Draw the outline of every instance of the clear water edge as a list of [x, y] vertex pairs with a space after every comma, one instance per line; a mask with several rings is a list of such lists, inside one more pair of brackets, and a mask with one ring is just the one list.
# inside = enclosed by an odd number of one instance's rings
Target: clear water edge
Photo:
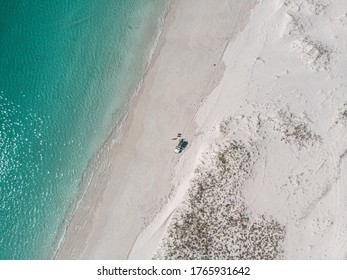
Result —
[[140, 80], [136, 81], [136, 85], [134, 88], [133, 93], [128, 96], [128, 100], [125, 102], [125, 106], [121, 116], [112, 117], [115, 124], [110, 126], [109, 129], [108, 136], [90, 161], [81, 181], [79, 188], [79, 193], [71, 204], [63, 221], [54, 244], [52, 247], [51, 258], [55, 260], [59, 253], [62, 245], [64, 243], [67, 232], [73, 217], [87, 192], [90, 191], [91, 183], [94, 173], [95, 168], [99, 165], [101, 161], [105, 160], [105, 153], [115, 148], [122, 136], [123, 128], [128, 116], [129, 110], [131, 110], [132, 105], [140, 91], [144, 80], [152, 62], [153, 57], [157, 49], [161, 36], [163, 32], [168, 12], [172, 7], [175, 0], [165, 0], [166, 4], [161, 16], [159, 17], [157, 22], [158, 26], [155, 37], [150, 35], [148, 38], [152, 38], [149, 42], [147, 50], [144, 53], [143, 69]]
[[[134, 90], [138, 81], [148, 69], [150, 63], [143, 63], [143, 53], [147, 47], [147, 55], [151, 40], [154, 26], [149, 21], [147, 26], [150, 30], [143, 30], [141, 23], [134, 21], [131, 23], [137, 25], [138, 36], [131, 37], [138, 43], [136, 52], [140, 60], [136, 65], [132, 65], [124, 59], [134, 62], [133, 53], [127, 54], [117, 66], [121, 68], [117, 73], [113, 73], [113, 63], [118, 63], [117, 58], [107, 64], [95, 65], [98, 69], [87, 68], [86, 77], [90, 77], [86, 85], [76, 82], [76, 76], [75, 71], [79, 71], [80, 61], [90, 62], [91, 57], [83, 57], [84, 53], [80, 50], [86, 50], [76, 46], [71, 54], [71, 63], [67, 69], [69, 73], [59, 71], [60, 63], [53, 55], [51, 61], [47, 53], [37, 52], [38, 42], [28, 39], [30, 51], [38, 58], [40, 63], [48, 59], [52, 63], [46, 65], [52, 68], [38, 74], [43, 78], [41, 92], [37, 92], [37, 96], [34, 100], [31, 92], [15, 88], [13, 92], [12, 85], [18, 85], [17, 80], [12, 81], [0, 80], [0, 98], [2, 129], [0, 133], [1, 147], [10, 148], [9, 151], [0, 151], [6, 161], [2, 160], [0, 168], [0, 204], [0, 215], [1, 219], [0, 232], [4, 233], [8, 232], [6, 225], [16, 232], [10, 232], [11, 236], [0, 236], [0, 259], [44, 259], [54, 256], [64, 236], [64, 231], [80, 200], [81, 196], [88, 186], [85, 182], [93, 175], [90, 171], [93, 165], [98, 164], [98, 159], [103, 150], [108, 148], [105, 143], [99, 148], [107, 135], [114, 137], [121, 132], [122, 122], [126, 117], [127, 109], [135, 95]], [[79, 112], [76, 108], [77, 95], [59, 95], [55, 96], [57, 106], [45, 109], [46, 99], [42, 99], [40, 95], [55, 94], [59, 90], [65, 90], [65, 83], [72, 85], [71, 90], [79, 90], [82, 94], [84, 91], [76, 87], [81, 87], [88, 91], [88, 95], [83, 100], [84, 110], [96, 106], [95, 110], [103, 109], [104, 120], [96, 118], [87, 111], [84, 113], [87, 119], [79, 118]], [[40, 89], [32, 85], [35, 80], [35, 70], [42, 70], [30, 64], [30, 58], [24, 57], [16, 61], [17, 65], [15, 69], [19, 69], [26, 78], [29, 88]], [[99, 94], [100, 88], [106, 93], [124, 91], [121, 96], [106, 108], [92, 95]], [[82, 1], [83, 8], [71, 14], [71, 20], [77, 25], [86, 23], [90, 25], [87, 18], [78, 19], [81, 12], [91, 7], [86, 7], [86, 2]], [[11, 1], [10, 8], [20, 8], [20, 12], [35, 11], [29, 9], [32, 2], [27, 7], [22, 1], [19, 7]], [[123, 89], [117, 82], [127, 78], [126, 74], [135, 73], [132, 80]], [[81, 168], [85, 169], [84, 164], [87, 155], [90, 163], [86, 162], [86, 166], [91, 166], [82, 174], [82, 183], [79, 184], [80, 178], [79, 173]], [[41, 28], [46, 28], [47, 24], [51, 22], [51, 15], [45, 19], [39, 19]], [[85, 134], [85, 122], [92, 117], [90, 124], [94, 125], [86, 130], [91, 132], [95, 128], [95, 133]], [[62, 74], [50, 84], [49, 74], [51, 70], [55, 73]], [[0, 61], [3, 70], [12, 65], [12, 60], [6, 60]], [[162, 12], [160, 7], [152, 7], [154, 19]], [[65, 106], [68, 108], [61, 113], [73, 112], [74, 116], [71, 123], [69, 114], [62, 115], [59, 110]], [[78, 139], [89, 134], [88, 141], [74, 144], [74, 140]], [[69, 15], [70, 7], [72, 2], [65, 1], [64, 11]], [[16, 150], [20, 152], [14, 162], [7, 154], [13, 154]], [[17, 181], [19, 175], [22, 181], [32, 185], [21, 186]], [[50, 141], [46, 143], [48, 130], [53, 128]], [[22, 171], [24, 164], [30, 169], [28, 175]], [[61, 214], [65, 215], [64, 223], [59, 225], [54, 224], [62, 219]], [[14, 116], [11, 124], [12, 128], [8, 126], [8, 116]], [[60, 38], [51, 37], [60, 44], [60, 39], [64, 39], [63, 35], [59, 33]], [[48, 1], [50, 5], [59, 5], [64, 2]], [[103, 84], [95, 71], [107, 76], [102, 78]], [[85, 36], [79, 28], [75, 36]], [[14, 181], [4, 181], [8, 173]], [[105, 40], [96, 41], [97, 44], [113, 42]], [[16, 188], [10, 189], [6, 190], [8, 182]], [[22, 201], [11, 200], [10, 196], [20, 198]], [[105, 104], [109, 105], [108, 101], [111, 97], [105, 96]], [[16, 210], [10, 216], [6, 216], [9, 210]], [[112, 44], [109, 49], [99, 48], [102, 51], [112, 50]], [[92, 33], [93, 37], [99, 34], [100, 30]], [[77, 134], [76, 137], [69, 138], [70, 133]], [[5, 72], [0, 70], [0, 76], [5, 77]], [[81, 162], [81, 166], [75, 169], [75, 164]], [[30, 188], [38, 187], [38, 191], [34, 192]], [[45, 1], [41, 1], [42, 7], [45, 10]], [[50, 45], [47, 50], [56, 51]], [[57, 11], [55, 6], [51, 6], [53, 12]], [[58, 239], [56, 233], [58, 228], [60, 227]], [[16, 164], [15, 169], [5, 169], [14, 167], [12, 163]], [[34, 162], [42, 162], [37, 167]], [[30, 141], [29, 137], [35, 138], [35, 141]], [[58, 116], [62, 118], [57, 120], [53, 117]], [[41, 178], [36, 178], [39, 174], [43, 174]], [[7, 46], [0, 44], [1, 49]], [[4, 31], [0, 38], [4, 39]], [[162, 3], [162, 2], [154, 0], [152, 2]], [[21, 119], [27, 119], [22, 124]], [[95, 9], [91, 0], [90, 5]], [[131, 2], [123, 1], [126, 5]], [[141, 71], [136, 72], [137, 66]], [[23, 151], [28, 155], [22, 156]], [[110, 17], [108, 23], [113, 22]], [[66, 123], [68, 127], [61, 127]], [[19, 143], [16, 138], [21, 137]], [[62, 162], [56, 164], [54, 160]], [[140, 86], [141, 82], [137, 86], [137, 91]], [[10, 145], [6, 142], [9, 138]], [[105, 7], [101, 7], [101, 13]], [[122, 46], [127, 45], [123, 41]], [[57, 127], [49, 127], [57, 124]], [[9, 134], [13, 130], [15, 134]], [[70, 152], [74, 152], [72, 158]], [[41, 200], [44, 204], [38, 204]], [[117, 124], [111, 126], [112, 122]], [[12, 221], [12, 224], [5, 224]], [[0, 29], [2, 23], [0, 19]], [[129, 44], [134, 43], [129, 40]], [[132, 49], [134, 53], [136, 47]], [[80, 189], [76, 187], [80, 184]], [[66, 45], [63, 49], [70, 46]], [[12, 217], [16, 218], [9, 221]], [[53, 237], [53, 246], [51, 242]], [[54, 149], [54, 153], [50, 154]]]

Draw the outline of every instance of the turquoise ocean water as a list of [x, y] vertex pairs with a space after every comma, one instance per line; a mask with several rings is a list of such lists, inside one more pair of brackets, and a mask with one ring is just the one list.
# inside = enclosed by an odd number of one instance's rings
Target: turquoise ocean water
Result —
[[0, 218], [0, 259], [43, 259], [50, 258], [57, 233], [69, 206], [78, 192], [78, 187], [85, 169], [107, 135], [110, 126], [119, 118], [130, 95], [134, 92], [135, 86], [143, 71], [144, 55], [157, 31], [157, 21], [165, 7], [165, 1], [158, 0], [3, 0], [0, 6]]

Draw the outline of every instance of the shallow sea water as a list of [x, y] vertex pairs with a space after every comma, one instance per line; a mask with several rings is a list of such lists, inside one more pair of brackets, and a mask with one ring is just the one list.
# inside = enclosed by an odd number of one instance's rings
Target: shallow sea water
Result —
[[111, 126], [120, 118], [128, 101], [143, 73], [144, 57], [157, 31], [157, 22], [165, 8], [165, 2], [158, 0], [99, 0], [23, 0], [19, 1], [3, 0], [0, 9], [0, 224], [0, 259], [43, 259], [50, 258], [57, 233], [69, 206], [78, 192], [78, 188], [85, 169], [107, 135]]

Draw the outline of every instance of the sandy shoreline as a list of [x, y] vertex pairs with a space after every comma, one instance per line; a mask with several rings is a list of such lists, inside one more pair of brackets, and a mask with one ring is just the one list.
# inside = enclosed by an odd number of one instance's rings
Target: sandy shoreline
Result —
[[[248, 5], [237, 4], [233, 7], [228, 7], [228, 1], [205, 1], [204, 5], [199, 5], [197, 1], [176, 1], [168, 15], [163, 34], [157, 50], [140, 92], [133, 105], [126, 122], [121, 140], [107, 156], [107, 162], [102, 162], [95, 173], [90, 191], [86, 193], [77, 210], [67, 231], [64, 242], [56, 258], [63, 259], [125, 259], [138, 235], [163, 206], [176, 187], [172, 184], [174, 169], [179, 159], [173, 152], [176, 142], [171, 139], [179, 132], [191, 142], [194, 138], [194, 116], [203, 99], [214, 87], [224, 69], [221, 59], [223, 53], [245, 12]], [[239, 15], [236, 19], [232, 17], [234, 11]]]
[[[347, 150], [347, 114], [345, 56], [347, 25], [346, 16], [347, 6], [345, 1], [332, 2], [320, 0], [304, 1], [300, 0], [282, 1], [263, 0], [258, 2], [244, 31], [228, 46], [223, 57], [226, 69], [222, 78], [199, 110], [196, 118], [199, 134], [194, 144], [199, 155], [194, 163], [195, 175], [191, 169], [191, 178], [181, 184], [189, 190], [190, 196], [166, 208], [176, 210], [169, 222], [163, 220], [153, 224], [140, 236], [130, 257], [135, 258], [149, 257], [145, 251], [154, 247], [149, 244], [163, 225], [168, 228], [161, 242], [158, 258], [193, 259], [346, 259], [347, 241], [347, 194], [346, 190]], [[169, 210], [163, 218], [170, 216]]]
[[[345, 189], [347, 164], [347, 126], [346, 72], [344, 67], [347, 32], [347, 4], [342, 0], [333, 4], [325, 0], [307, 0], [220, 1], [178, 0], [169, 11], [158, 47], [138, 95], [131, 109], [119, 144], [114, 143], [99, 161], [90, 191], [86, 193], [73, 219], [57, 259], [150, 259], [160, 248], [159, 258], [217, 258], [240, 259], [244, 258], [329, 259], [346, 258], [347, 242], [347, 193]], [[179, 155], [174, 154], [177, 132], [189, 141], [188, 149]]]

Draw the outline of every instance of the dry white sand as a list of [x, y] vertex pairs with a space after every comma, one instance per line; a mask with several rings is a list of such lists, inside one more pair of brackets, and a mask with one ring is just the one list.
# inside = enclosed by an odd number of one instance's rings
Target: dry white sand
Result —
[[[230, 199], [234, 207], [231, 211], [236, 226], [241, 216], [248, 221], [240, 227], [246, 232], [218, 232], [218, 240], [208, 239], [210, 243], [209, 256], [220, 258], [240, 258], [248, 256], [244, 247], [253, 242], [266, 243], [266, 250], [272, 250], [273, 235], [269, 238], [260, 234], [271, 232], [263, 229], [264, 225], [275, 224], [277, 229], [283, 229], [280, 254], [272, 256], [290, 259], [330, 259], [347, 258], [347, 190], [346, 186], [347, 158], [347, 93], [346, 74], [347, 2], [343, 0], [263, 0], [254, 5], [253, 1], [211, 1], [186, 0], [177, 2], [169, 14], [160, 45], [126, 125], [120, 144], [113, 149], [110, 158], [103, 162], [107, 169], [99, 168], [93, 187], [83, 200], [68, 230], [59, 258], [118, 259], [128, 258], [177, 257], [204, 258], [200, 250], [185, 252], [174, 237], [181, 236], [177, 229], [185, 222], [182, 214], [194, 208], [187, 198], [202, 173], [193, 173], [197, 168], [211, 172], [218, 180], [213, 185], [223, 187], [223, 176], [219, 177], [217, 152], [230, 140], [242, 145], [241, 155], [249, 152], [246, 175], [237, 182], [233, 176], [229, 182], [236, 196]], [[180, 131], [190, 142], [188, 149], [178, 156], [173, 153], [175, 142], [171, 140]], [[213, 214], [206, 218], [206, 225], [216, 218], [222, 225], [228, 213], [214, 210]], [[225, 196], [216, 201], [217, 196], [230, 189], [226, 188], [213, 192], [216, 197], [208, 197], [216, 206], [225, 202]], [[188, 243], [194, 240], [191, 230], [183, 233]], [[216, 255], [214, 251], [222, 252], [219, 241], [225, 249], [225, 255]], [[268, 256], [257, 252], [252, 258]], [[238, 240], [232, 239], [239, 234], [242, 238]], [[238, 161], [231, 158], [232, 165]]]

